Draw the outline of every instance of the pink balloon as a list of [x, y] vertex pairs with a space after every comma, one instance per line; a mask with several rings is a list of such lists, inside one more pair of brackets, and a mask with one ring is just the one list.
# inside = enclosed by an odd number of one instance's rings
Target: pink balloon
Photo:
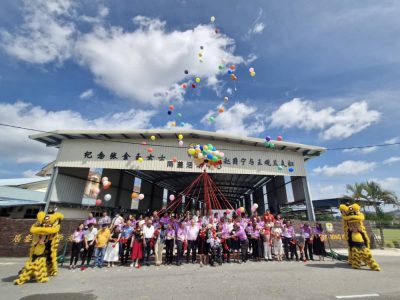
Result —
[[94, 191], [95, 194], [99, 194], [100, 193], [100, 189], [96, 188]]
[[102, 200], [101, 199], [97, 199], [95, 203], [96, 206], [100, 206], [102, 204]]
[[277, 141], [282, 141], [283, 139], [283, 138], [280, 134], [277, 138]]
[[239, 215], [241, 214], [241, 210], [239, 207], [236, 211], [236, 214]]
[[169, 197], [169, 198], [172, 202], [175, 198], [175, 196], [171, 194]]
[[232, 212], [228, 209], [225, 210], [227, 211], [225, 211], [227, 215], [228, 215]]

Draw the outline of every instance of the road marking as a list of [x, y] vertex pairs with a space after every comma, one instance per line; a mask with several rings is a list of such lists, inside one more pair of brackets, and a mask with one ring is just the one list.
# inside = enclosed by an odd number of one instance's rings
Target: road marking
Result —
[[4, 263], [0, 263], [0, 265], [13, 265], [16, 263], [8, 262], [2, 262]]
[[336, 296], [337, 299], [350, 299], [355, 298], [372, 297], [378, 297], [381, 295], [377, 294], [365, 294], [361, 295], [361, 294], [359, 295], [350, 295], [340, 296]]

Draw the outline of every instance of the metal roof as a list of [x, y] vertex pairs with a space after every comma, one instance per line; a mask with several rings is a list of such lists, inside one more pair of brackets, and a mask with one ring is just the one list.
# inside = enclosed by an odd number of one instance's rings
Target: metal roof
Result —
[[0, 206], [3, 207], [18, 206], [33, 205], [44, 204], [45, 193], [41, 192], [24, 189], [14, 187], [2, 186], [0, 189]]
[[[50, 147], [59, 147], [63, 140], [74, 139], [93, 139], [106, 141], [117, 140], [142, 139], [148, 139], [154, 134], [158, 139], [171, 138], [178, 138], [179, 133], [192, 139], [206, 139], [212, 141], [218, 141], [230, 143], [235, 143], [254, 146], [264, 147], [265, 139], [250, 137], [245, 137], [213, 132], [190, 129], [183, 129], [175, 128], [168, 130], [163, 129], [143, 130], [57, 130], [52, 132], [36, 134], [29, 137], [32, 139], [40, 142]], [[327, 150], [322, 147], [308, 145], [283, 141], [271, 140], [275, 145], [275, 150], [289, 151], [302, 153], [305, 160], [319, 155]]]
[[32, 178], [18, 178], [4, 179], [0, 179], [0, 186], [18, 186], [35, 183], [40, 182], [48, 181], [49, 179], [50, 178], [40, 177], [36, 177]]

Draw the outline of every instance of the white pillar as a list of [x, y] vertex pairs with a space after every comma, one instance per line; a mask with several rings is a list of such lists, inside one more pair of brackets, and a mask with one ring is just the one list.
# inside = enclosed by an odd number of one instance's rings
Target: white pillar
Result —
[[49, 207], [51, 199], [51, 197], [58, 174], [58, 167], [54, 165], [52, 174], [45, 196], [45, 208], [44, 212], [47, 214]]

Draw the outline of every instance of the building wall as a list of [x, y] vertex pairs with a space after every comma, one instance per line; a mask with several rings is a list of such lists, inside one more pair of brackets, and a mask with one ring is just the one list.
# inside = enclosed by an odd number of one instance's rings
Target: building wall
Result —
[[[177, 140], [165, 138], [151, 142], [153, 150], [151, 160], [147, 159], [149, 155], [146, 150], [148, 146], [141, 144], [142, 140], [128, 139], [124, 139], [122, 143], [108, 142], [90, 139], [68, 140], [62, 140], [56, 165], [63, 167], [73, 167], [84, 168], [93, 167], [98, 168], [121, 169], [160, 170], [168, 171], [191, 172], [201, 173], [201, 169], [193, 167], [188, 169], [186, 162], [192, 163], [192, 159], [187, 154], [187, 147], [177, 147]], [[230, 161], [223, 164], [223, 168], [208, 171], [212, 173], [240, 174], [301, 176], [305, 175], [304, 159], [302, 153], [292, 151], [268, 149], [263, 146], [253, 146], [236, 143], [231, 143], [216, 141], [212, 144], [218, 149], [224, 149], [225, 157]], [[210, 141], [199, 139], [184, 138], [185, 145], [196, 144], [208, 144]], [[179, 168], [177, 163], [173, 163], [172, 167], [169, 167], [168, 161], [172, 161], [172, 157], [176, 157], [183, 162], [183, 167]], [[137, 163], [135, 158], [138, 154], [145, 159], [143, 163]], [[293, 163], [293, 172], [289, 172], [289, 161]], [[277, 165], [281, 165], [282, 159], [285, 167], [280, 171]], [[127, 160], [122, 159], [125, 152], [130, 156]], [[116, 153], [116, 159], [110, 159], [111, 153]], [[98, 158], [99, 153], [105, 154], [102, 159]], [[237, 164], [233, 164], [233, 160], [237, 160]], [[165, 157], [160, 161], [158, 157]], [[85, 158], [85, 152], [89, 154]], [[127, 142], [136, 143], [131, 145]], [[269, 159], [269, 164], [265, 162]]]
[[89, 168], [59, 168], [59, 173], [56, 179], [55, 185], [51, 197], [51, 201], [58, 202], [72, 203], [81, 204], [86, 183], [89, 171]]

